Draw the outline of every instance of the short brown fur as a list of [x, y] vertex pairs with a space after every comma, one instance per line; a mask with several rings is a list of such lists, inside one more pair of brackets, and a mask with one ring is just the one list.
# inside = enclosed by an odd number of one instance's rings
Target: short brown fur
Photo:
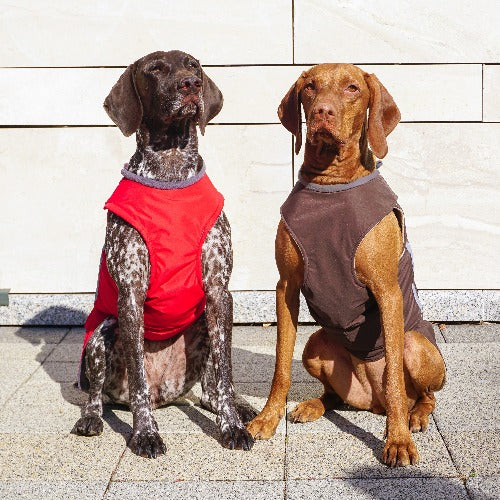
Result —
[[[429, 415], [435, 407], [434, 392], [442, 387], [445, 377], [444, 362], [437, 348], [418, 331], [404, 332], [403, 301], [398, 282], [398, 263], [403, 247], [401, 228], [395, 215], [391, 212], [362, 239], [355, 256], [355, 268], [358, 279], [371, 290], [379, 306], [385, 343], [385, 357], [376, 361], [362, 361], [351, 354], [321, 329], [311, 336], [304, 350], [303, 361], [308, 372], [324, 384], [324, 393], [321, 397], [303, 402], [292, 411], [290, 417], [295, 423], [315, 420], [342, 400], [358, 408], [387, 414], [386, 430], [387, 438], [382, 455], [383, 462], [391, 466], [416, 464], [420, 456], [409, 433], [427, 429]], [[355, 66], [344, 64], [321, 64], [303, 73], [282, 100], [278, 114], [284, 126], [296, 136], [296, 153], [301, 148], [301, 104], [304, 109], [307, 127], [304, 163], [301, 169], [302, 178], [317, 184], [335, 184], [351, 182], [372, 172], [375, 167], [375, 156], [383, 158], [387, 152], [386, 138], [400, 120], [400, 113], [390, 94], [374, 75], [370, 75]], [[290, 384], [290, 372], [298, 319], [300, 289], [304, 279], [304, 265], [300, 251], [281, 220], [276, 237], [276, 261], [280, 276], [276, 291], [276, 299], [278, 327], [275, 371], [269, 398], [262, 412], [247, 426], [253, 437], [267, 439], [273, 435], [283, 413]]]

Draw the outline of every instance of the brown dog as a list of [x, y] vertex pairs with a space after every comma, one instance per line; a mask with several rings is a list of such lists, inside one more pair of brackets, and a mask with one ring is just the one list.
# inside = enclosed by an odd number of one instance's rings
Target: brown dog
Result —
[[269, 397], [264, 409], [247, 427], [255, 438], [268, 438], [273, 435], [283, 413], [290, 382], [290, 372], [299, 311], [299, 291], [304, 294], [311, 313], [322, 328], [311, 336], [304, 350], [303, 362], [308, 372], [324, 384], [324, 392], [321, 397], [302, 402], [290, 413], [293, 422], [313, 421], [342, 401], [358, 408], [387, 414], [386, 429], [387, 440], [382, 455], [382, 461], [390, 466], [416, 464], [419, 457], [410, 433], [428, 428], [428, 418], [435, 406], [434, 392], [443, 386], [445, 378], [444, 362], [436, 346], [431, 324], [423, 320], [414, 283], [411, 253], [406, 238], [403, 214], [394, 194], [377, 171], [375, 157], [383, 158], [387, 152], [386, 138], [400, 120], [400, 113], [390, 94], [375, 76], [348, 64], [321, 64], [303, 73], [281, 102], [278, 114], [283, 125], [296, 136], [296, 153], [301, 147], [301, 103], [304, 109], [307, 125], [305, 156], [297, 184], [282, 209], [276, 240], [276, 259], [280, 277], [276, 291], [278, 329], [275, 372]]

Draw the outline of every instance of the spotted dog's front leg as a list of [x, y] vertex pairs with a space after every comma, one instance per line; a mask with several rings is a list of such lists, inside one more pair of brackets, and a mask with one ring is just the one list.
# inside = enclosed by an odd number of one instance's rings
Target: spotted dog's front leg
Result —
[[230, 227], [223, 211], [209, 233], [203, 246], [202, 257], [203, 278], [207, 302], [206, 307], [206, 317], [210, 341], [213, 370], [215, 377], [217, 398], [216, 403], [217, 422], [220, 428], [222, 444], [225, 448], [251, 450], [254, 440], [243, 424], [241, 417], [236, 404], [232, 378], [231, 355], [231, 344], [233, 313], [233, 306], [232, 297], [228, 289], [228, 284], [232, 268], [232, 252]]
[[109, 213], [105, 248], [108, 271], [118, 287], [118, 320], [122, 342], [124, 346], [128, 376], [130, 406], [133, 416], [133, 434], [129, 445], [132, 451], [138, 455], [150, 458], [155, 458], [167, 450], [158, 432], [158, 427], [152, 414], [149, 388], [147, 383], [144, 362], [144, 319], [143, 308], [149, 283], [150, 269], [147, 248], [139, 233], [131, 226], [116, 215]]

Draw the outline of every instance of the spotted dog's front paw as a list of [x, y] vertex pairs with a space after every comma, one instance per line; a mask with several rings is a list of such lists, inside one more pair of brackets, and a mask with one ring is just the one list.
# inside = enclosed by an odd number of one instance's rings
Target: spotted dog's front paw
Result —
[[88, 415], [80, 418], [76, 423], [73, 428], [72, 433], [79, 435], [86, 436], [95, 436], [100, 435], [103, 431], [103, 421], [99, 416], [95, 415]]
[[246, 404], [241, 403], [237, 405], [237, 411], [243, 424], [246, 425], [257, 416], [257, 411], [255, 410], [251, 407]]
[[254, 440], [251, 434], [243, 427], [228, 427], [221, 432], [221, 443], [223, 447], [230, 449], [242, 449], [246, 451], [250, 450], [254, 444]]
[[166, 447], [158, 432], [150, 430], [146, 430], [135, 432], [134, 433], [129, 444], [129, 446], [133, 453], [146, 458], [156, 458], [166, 452]]

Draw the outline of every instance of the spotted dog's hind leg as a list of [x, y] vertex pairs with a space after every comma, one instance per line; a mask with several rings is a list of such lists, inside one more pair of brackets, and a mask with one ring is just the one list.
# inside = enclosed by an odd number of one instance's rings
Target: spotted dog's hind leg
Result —
[[89, 390], [89, 397], [82, 411], [82, 416], [76, 423], [72, 432], [79, 435], [90, 436], [100, 435], [103, 430], [102, 411], [103, 413], [102, 394], [106, 373], [106, 354], [111, 348], [114, 332], [117, 322], [115, 318], [108, 318], [101, 323], [92, 334], [85, 348], [85, 373], [90, 385]]

